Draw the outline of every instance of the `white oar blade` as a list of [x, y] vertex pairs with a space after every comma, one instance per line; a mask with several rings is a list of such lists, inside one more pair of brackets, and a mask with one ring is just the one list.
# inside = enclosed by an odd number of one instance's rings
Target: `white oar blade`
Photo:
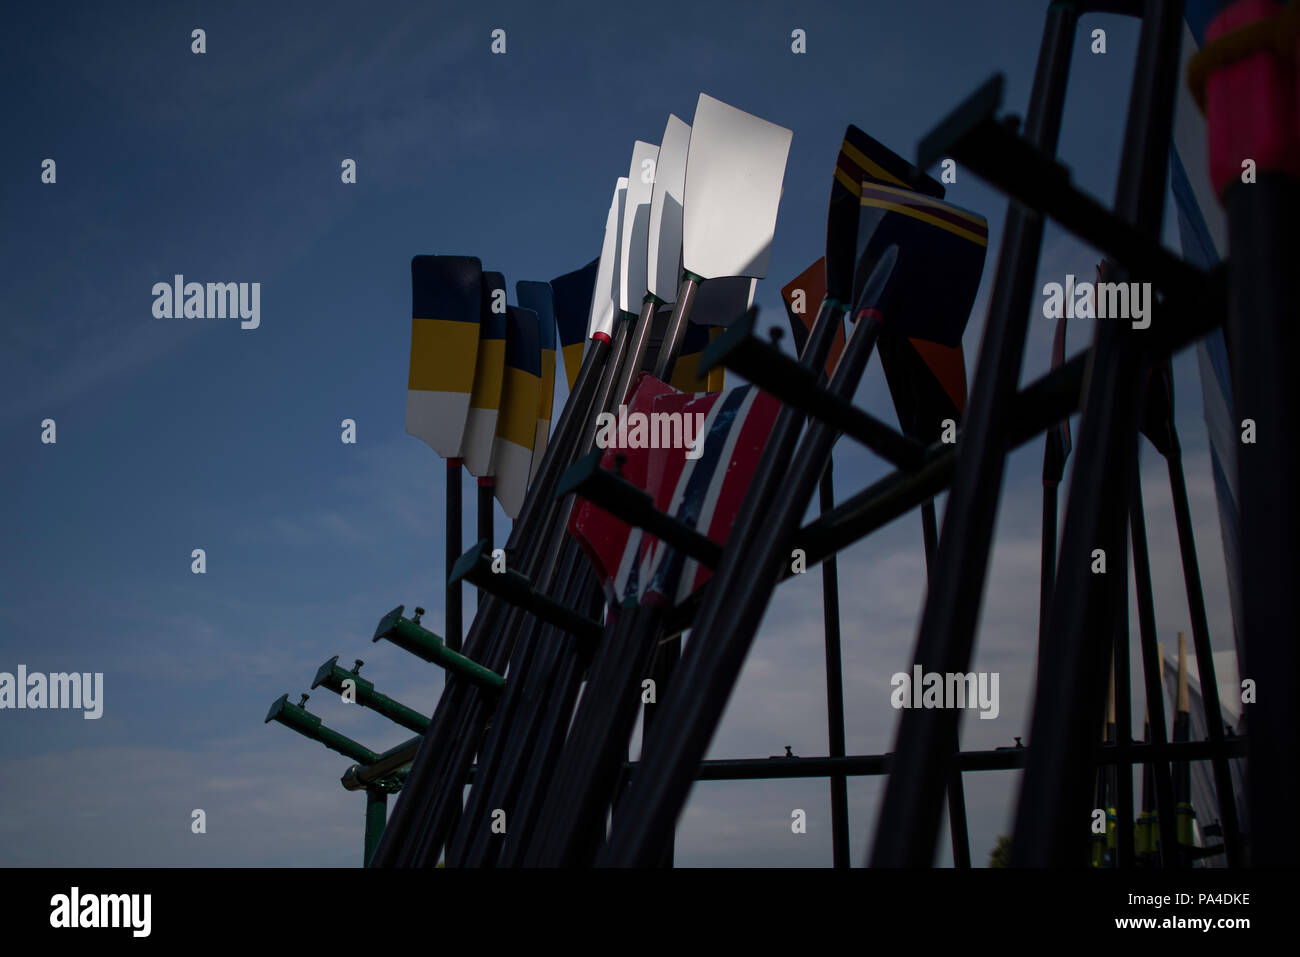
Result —
[[617, 294], [616, 284], [618, 274], [619, 246], [624, 200], [628, 185], [627, 177], [620, 177], [617, 181], [607, 218], [588, 325], [588, 339], [598, 336], [611, 337], [614, 323]]
[[699, 98], [692, 128], [685, 181], [683, 227], [683, 268], [705, 279], [728, 276], [764, 277], [767, 271], [786, 164], [793, 132], [730, 106], [702, 93]]
[[659, 146], [641, 141], [635, 141], [629, 174], [621, 231], [619, 308], [625, 312], [639, 312], [647, 287], [647, 245], [649, 230], [650, 206], [659, 154]]
[[450, 256], [417, 256], [412, 259], [412, 329], [405, 430], [428, 444], [444, 459], [460, 457], [473, 383], [480, 334], [481, 264], [477, 258]]
[[501, 399], [506, 342], [507, 316], [505, 279], [501, 273], [484, 272], [483, 277], [480, 335], [474, 382], [467, 419], [462, 453], [466, 469], [475, 477], [488, 477], [492, 475], [492, 451]]
[[649, 232], [647, 242], [647, 290], [665, 303], [675, 302], [681, 275], [683, 204], [687, 157], [691, 136], [691, 126], [674, 115], [670, 115], [662, 140], [655, 172], [650, 209]]

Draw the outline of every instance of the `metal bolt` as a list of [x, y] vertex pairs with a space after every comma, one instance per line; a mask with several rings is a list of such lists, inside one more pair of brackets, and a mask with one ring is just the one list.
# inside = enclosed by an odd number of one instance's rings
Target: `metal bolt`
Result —
[[419, 624], [424, 613], [425, 613], [425, 609], [417, 606], [415, 609], [415, 613], [413, 619], [412, 619], [414, 623]]
[[793, 757], [792, 752], [792, 746], [786, 745], [785, 747], [786, 757]]
[[306, 692], [302, 693], [300, 701], [298, 703], [298, 707], [304, 708], [309, 696]]
[[779, 326], [772, 326], [769, 330], [769, 336], [772, 344], [779, 347], [784, 335], [784, 330]]
[[359, 674], [359, 672], [364, 663], [364, 661], [360, 659], [355, 659], [354, 667], [351, 673], [354, 674]]
[[1015, 746], [1018, 748], [1023, 748], [1022, 740], [1020, 736], [1017, 736], [1014, 738], [1015, 742]]

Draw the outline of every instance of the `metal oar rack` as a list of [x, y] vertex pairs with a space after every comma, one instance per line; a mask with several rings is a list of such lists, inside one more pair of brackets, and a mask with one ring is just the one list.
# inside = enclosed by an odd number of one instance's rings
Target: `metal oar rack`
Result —
[[[889, 257], [854, 259], [858, 199], [833, 193], [827, 247], [827, 296], [796, 360], [757, 334], [753, 307], [703, 350], [699, 369], [727, 367], [779, 402], [779, 412], [729, 537], [720, 543], [668, 509], [592, 448], [596, 414], [627, 400], [638, 368], [669, 375], [700, 277], [687, 270], [658, 362], [645, 354], [646, 331], [663, 301], [647, 291], [639, 312], [627, 295], [606, 332], [593, 337], [506, 546], [503, 572], [486, 538], [456, 561], [449, 580], [479, 587], [479, 608], [459, 653], [395, 609], [376, 632], [447, 671], [447, 686], [431, 717], [420, 716], [357, 681], [356, 701], [416, 731], [417, 737], [381, 756], [341, 737], [282, 697], [269, 715], [353, 758], [344, 786], [368, 791], [366, 860], [375, 866], [660, 865], [671, 863], [676, 822], [695, 781], [829, 777], [835, 865], [848, 867], [850, 854], [844, 780], [851, 775], [888, 776], [868, 862], [877, 866], [931, 866], [946, 800], [955, 864], [971, 864], [961, 777], [971, 771], [1023, 769], [1011, 854], [1014, 865], [1079, 866], [1089, 861], [1098, 774], [1114, 766], [1114, 865], [1136, 864], [1131, 766], [1144, 765], [1154, 785], [1160, 865], [1188, 866], [1194, 855], [1176, 831], [1174, 766], [1211, 762], [1226, 863], [1255, 865], [1300, 860], [1300, 825], [1287, 803], [1297, 790], [1296, 642], [1297, 450], [1285, 428], [1300, 416], [1300, 386], [1281, 360], [1295, 343], [1296, 306], [1282, 287], [1283, 264], [1295, 265], [1297, 183], [1287, 172], [1261, 169], [1258, 182], [1223, 192], [1234, 256], [1219, 268], [1201, 269], [1160, 246], [1185, 11], [1175, 0], [1050, 4], [1025, 120], [1002, 115], [1002, 78], [991, 78], [922, 140], [906, 189], [927, 190], [920, 171], [948, 156], [1009, 196], [976, 371], [955, 445], [899, 430], [854, 405], [852, 397], [891, 303]], [[1024, 746], [964, 752], [958, 746], [959, 708], [904, 709], [894, 750], [880, 755], [845, 755], [835, 554], [912, 509], [921, 509], [929, 579], [913, 660], [927, 672], [966, 673], [971, 665], [1007, 456], [1045, 434], [1043, 601], [1032, 724]], [[1248, 712], [1248, 737], [1225, 731], [1174, 418], [1170, 358], [1221, 327], [1231, 343], [1236, 408], [1267, 436], [1239, 456], [1243, 672], [1270, 688]], [[704, 760], [775, 587], [790, 575], [793, 550], [824, 566], [830, 755]], [[1079, 17], [1097, 11], [1141, 17], [1141, 32], [1113, 209], [1081, 193], [1055, 156]], [[1157, 293], [1150, 328], [1099, 320], [1091, 348], [1018, 389], [1046, 218], [1105, 253], [1104, 281], [1150, 281]], [[1206, 722], [1206, 741], [1169, 740], [1137, 457], [1144, 433], [1167, 462]], [[584, 500], [714, 573], [704, 588], [677, 604], [608, 598], [567, 527]], [[1128, 561], [1133, 564], [1149, 734], [1135, 743], [1128, 706], [1119, 707], [1103, 740], [1108, 691], [1129, 703]], [[829, 453], [840, 437], [867, 448], [897, 468], [864, 490], [835, 503]], [[1249, 759], [1249, 836], [1239, 821], [1230, 761]], [[641, 760], [627, 762], [628, 744], [648, 677], [659, 691], [646, 706]], [[831, 375], [822, 370], [845, 312], [858, 324]], [[372, 832], [372, 809], [397, 787], [403, 792], [381, 841]], [[1075, 461], [1058, 545], [1056, 491], [1069, 453]], [[330, 661], [316, 679], [335, 691], [349, 675]], [[1109, 574], [1094, 573], [1094, 550], [1112, 557]], [[822, 514], [802, 524], [816, 491]], [[1072, 446], [1062, 423], [1081, 415]], [[948, 493], [941, 526], [932, 499]]]

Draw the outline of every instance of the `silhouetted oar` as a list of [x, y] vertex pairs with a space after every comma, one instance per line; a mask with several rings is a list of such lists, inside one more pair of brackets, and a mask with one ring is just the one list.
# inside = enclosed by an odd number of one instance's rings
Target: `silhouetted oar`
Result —
[[[407, 432], [423, 440], [446, 460], [445, 568], [449, 569], [461, 552], [461, 453], [473, 382], [473, 374], [478, 350], [482, 273], [480, 261], [473, 257], [419, 256], [412, 258], [413, 319], [406, 419]], [[462, 633], [461, 585], [447, 585], [445, 596], [445, 639], [452, 650], [460, 650]]]
[[[688, 793], [693, 770], [707, 748], [776, 582], [789, 559], [788, 544], [829, 456], [835, 431], [820, 423], [812, 425], [796, 455], [795, 447], [804, 413], [787, 405], [779, 416], [763, 458], [769, 466], [754, 479], [714, 581], [696, 616], [692, 636], [664, 705], [669, 716], [646, 741], [641, 763], [598, 863], [649, 866], [657, 861]], [[832, 198], [832, 214], [855, 203], [861, 208], [848, 220], [859, 237], [854, 318], [859, 320], [830, 385], [838, 394], [850, 397], [883, 324], [904, 336], [924, 331], [951, 340], [953, 322], [964, 325], [964, 319], [930, 314], [930, 297], [951, 297], [968, 311], [979, 279], [962, 273], [960, 293], [936, 288], [942, 264], [931, 252], [947, 240], [916, 230], [917, 207], [929, 205], [915, 191], [882, 199], [858, 182], [859, 196], [837, 175]], [[816, 369], [823, 364], [835, 330], [818, 322], [801, 363]], [[828, 243], [827, 276], [830, 289], [844, 288], [842, 249]], [[890, 242], [892, 228], [908, 242]]]
[[[432, 865], [437, 859], [449, 827], [460, 809], [459, 788], [473, 756], [457, 746], [461, 736], [480, 733], [487, 716], [486, 704], [471, 685], [451, 681], [435, 709], [429, 732], [422, 739], [400, 800], [394, 808], [372, 866]], [[537, 560], [554, 517], [552, 491], [582, 435], [590, 408], [610, 354], [611, 342], [607, 327], [592, 322], [590, 342], [558, 424], [554, 440], [548, 446], [531, 495], [527, 496], [505, 548], [526, 571]], [[471, 659], [503, 671], [508, 663], [516, 632], [524, 616], [504, 603], [489, 599], [475, 618], [464, 650]], [[597, 304], [590, 288], [583, 303], [581, 270], [557, 280], [557, 320], [561, 329], [573, 329], [575, 313], [589, 320]], [[619, 198], [617, 189], [610, 210], [616, 227]], [[450, 788], [458, 790], [454, 803], [445, 799]], [[607, 218], [606, 237], [612, 232]]]

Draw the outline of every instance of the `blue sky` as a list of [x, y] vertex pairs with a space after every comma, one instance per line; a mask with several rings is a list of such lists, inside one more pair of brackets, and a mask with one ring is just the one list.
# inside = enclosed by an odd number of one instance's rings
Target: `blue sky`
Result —
[[[689, 120], [701, 90], [795, 131], [768, 279], [758, 285], [762, 324], [785, 323], [778, 288], [822, 254], [830, 174], [845, 125], [851, 121], [907, 157], [928, 130], [993, 71], [1006, 73], [1006, 110], [1024, 113], [1045, 3], [897, 4], [875, 0], [858, 4], [522, 4], [194, 4], [28, 7], [7, 17], [0, 66], [8, 135], [0, 159], [0, 564], [0, 670], [105, 672], [105, 716], [90, 722], [71, 712], [0, 711], [0, 864], [358, 865], [364, 800], [336, 783], [348, 761], [261, 719], [276, 695], [304, 690], [323, 659], [361, 657], [379, 690], [429, 712], [443, 679], [393, 647], [369, 643], [377, 619], [396, 604], [422, 604], [441, 623], [443, 465], [403, 429], [413, 254], [473, 254], [514, 282], [566, 273], [596, 255], [614, 178], [625, 175], [633, 139], [658, 140], [669, 111]], [[908, 666], [923, 591], [919, 519], [907, 515], [841, 558], [849, 752], [890, 748], [897, 716], [888, 705], [888, 675]], [[826, 753], [818, 574], [781, 587], [710, 754], [720, 757]], [[1028, 733], [1037, 609], [1040, 443], [1011, 456], [975, 668], [1002, 672], [1000, 718], [964, 721], [964, 747], [993, 747]], [[817, 781], [700, 785], [682, 819], [677, 855], [681, 864], [829, 864], [828, 786]], [[1096, 16], [1081, 28], [1060, 149], [1082, 187], [1108, 203], [1113, 196], [1137, 29], [1121, 18]], [[1226, 594], [1194, 358], [1176, 362], [1178, 410], [1215, 647], [1231, 646]], [[178, 273], [190, 280], [261, 282], [261, 326], [153, 318], [151, 286]], [[1148, 449], [1144, 469], [1161, 639], [1189, 628], [1163, 467]], [[948, 198], [989, 218], [990, 256], [964, 344], [973, 374], [1006, 201], [960, 168]], [[967, 775], [974, 861], [981, 864], [1013, 810], [1014, 774]], [[403, 740], [405, 731], [320, 693], [308, 707], [377, 751]], [[1039, 283], [1092, 274], [1098, 254], [1049, 226]], [[880, 781], [850, 782], [854, 861], [861, 861], [874, 824]], [[838, 492], [851, 494], [887, 471], [872, 455], [846, 445], [836, 452]], [[1046, 371], [1053, 323], [1032, 321], [1023, 379]], [[883, 377], [873, 364], [857, 395], [863, 406], [892, 417]], [[1089, 54], [1087, 31], [1107, 29], [1108, 54]], [[791, 808], [809, 810], [809, 834], [790, 834]], [[1070, 329], [1071, 354], [1091, 339], [1087, 321]], [[40, 421], [56, 419], [58, 444], [40, 444]], [[207, 575], [190, 574], [190, 551], [206, 549]], [[208, 834], [190, 833], [191, 809], [207, 811]], [[507, 54], [489, 53], [492, 29], [507, 30]], [[340, 443], [341, 419], [357, 421], [357, 444]], [[792, 29], [807, 31], [807, 55], [790, 53]], [[342, 159], [357, 160], [357, 184], [340, 183]], [[207, 31], [207, 54], [189, 52], [194, 27]], [[41, 160], [57, 160], [57, 183], [40, 183]]]

